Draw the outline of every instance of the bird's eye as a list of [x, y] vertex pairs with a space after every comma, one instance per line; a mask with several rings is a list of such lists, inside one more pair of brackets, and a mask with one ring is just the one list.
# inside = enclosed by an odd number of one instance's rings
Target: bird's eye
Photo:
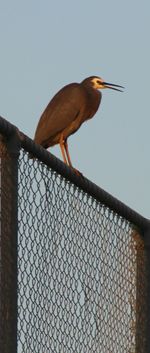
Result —
[[97, 84], [101, 84], [101, 81], [99, 80], [97, 80]]

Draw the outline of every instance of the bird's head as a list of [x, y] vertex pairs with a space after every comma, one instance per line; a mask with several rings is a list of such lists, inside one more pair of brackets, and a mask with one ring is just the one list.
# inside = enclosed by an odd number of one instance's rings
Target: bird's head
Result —
[[101, 89], [105, 89], [107, 88], [122, 92], [124, 88], [123, 86], [118, 85], [110, 83], [105, 82], [103, 79], [97, 76], [92, 76], [90, 77], [89, 77], [82, 81], [82, 85], [83, 84], [87, 86], [89, 86], [97, 90]]

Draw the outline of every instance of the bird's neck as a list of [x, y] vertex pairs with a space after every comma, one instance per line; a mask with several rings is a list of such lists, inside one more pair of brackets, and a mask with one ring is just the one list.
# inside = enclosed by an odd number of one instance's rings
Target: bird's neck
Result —
[[94, 100], [92, 101], [99, 102], [101, 100], [102, 94], [101, 92], [96, 89], [92, 87], [88, 87], [87, 90], [87, 94], [89, 95], [89, 99]]
[[95, 89], [91, 88], [88, 87], [87, 91], [88, 105], [89, 112], [88, 113], [88, 119], [92, 118], [94, 116], [98, 109], [101, 101], [102, 96], [101, 92]]

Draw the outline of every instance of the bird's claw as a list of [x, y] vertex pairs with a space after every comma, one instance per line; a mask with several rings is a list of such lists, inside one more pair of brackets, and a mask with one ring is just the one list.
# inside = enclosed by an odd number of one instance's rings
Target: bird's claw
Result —
[[72, 166], [72, 170], [76, 173], [76, 175], [81, 177], [84, 178], [83, 174], [77, 169], [73, 167]]

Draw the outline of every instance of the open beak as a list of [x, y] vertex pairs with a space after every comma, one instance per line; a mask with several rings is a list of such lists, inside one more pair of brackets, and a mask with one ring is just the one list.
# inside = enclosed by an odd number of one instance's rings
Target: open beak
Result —
[[124, 87], [119, 85], [114, 84], [105, 82], [103, 82], [104, 87], [107, 88], [122, 92], [123, 92]]

